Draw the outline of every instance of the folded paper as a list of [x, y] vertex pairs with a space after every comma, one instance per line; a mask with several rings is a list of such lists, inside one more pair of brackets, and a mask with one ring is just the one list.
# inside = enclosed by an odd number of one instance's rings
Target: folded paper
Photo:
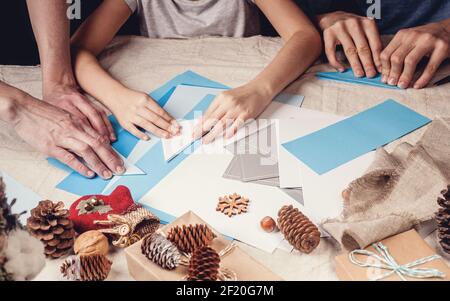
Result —
[[286, 149], [318, 174], [323, 174], [341, 165], [389, 143], [431, 122], [431, 120], [392, 100], [387, 100], [379, 105], [318, 131], [290, 142], [283, 144]]
[[356, 77], [352, 69], [349, 69], [343, 72], [319, 72], [315, 75], [320, 79], [327, 80], [331, 80], [348, 83], [355, 84], [360, 84], [367, 85], [389, 89], [401, 89], [396, 86], [393, 86], [386, 84], [381, 81], [381, 75], [379, 74], [373, 78], [363, 77]]

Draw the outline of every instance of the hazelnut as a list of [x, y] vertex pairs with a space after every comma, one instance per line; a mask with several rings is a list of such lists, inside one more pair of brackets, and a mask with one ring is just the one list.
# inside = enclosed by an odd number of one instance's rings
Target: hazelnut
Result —
[[86, 256], [93, 255], [107, 255], [109, 248], [109, 243], [107, 237], [102, 233], [96, 230], [91, 230], [93, 231], [88, 231], [80, 235], [76, 240], [74, 244], [74, 250], [75, 254], [80, 255]]
[[266, 216], [261, 220], [260, 224], [263, 230], [269, 233], [271, 233], [275, 231], [277, 227], [274, 219], [268, 216]]

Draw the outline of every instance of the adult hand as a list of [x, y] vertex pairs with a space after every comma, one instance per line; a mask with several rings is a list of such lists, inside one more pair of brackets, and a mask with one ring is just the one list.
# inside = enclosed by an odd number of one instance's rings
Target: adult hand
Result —
[[[61, 109], [26, 95], [18, 99], [13, 101], [13, 109], [9, 112], [10, 120], [14, 125], [15, 129], [19, 136], [36, 149], [41, 152], [60, 161], [86, 177], [92, 177], [96, 174], [107, 180], [112, 177], [113, 173], [121, 174], [125, 172], [123, 162], [111, 147], [99, 134], [79, 118]], [[83, 158], [83, 162], [78, 158]]]
[[354, 72], [357, 77], [374, 77], [377, 73], [377, 69], [381, 73], [381, 61], [380, 56], [382, 49], [382, 44], [376, 23], [373, 19], [368, 18], [344, 12], [335, 12], [327, 14], [321, 15], [318, 18], [320, 26], [323, 32], [326, 56], [332, 66], [341, 72], [345, 71], [345, 66], [336, 58], [336, 45], [342, 45], [345, 54]]
[[130, 90], [127, 90], [123, 95], [119, 96], [120, 100], [111, 105], [111, 110], [117, 118], [119, 122], [125, 129], [138, 138], [144, 140], [149, 140], [149, 137], [138, 128], [141, 128], [161, 138], [169, 138], [180, 133], [180, 127], [174, 118], [168, 114], [165, 110], [160, 107], [156, 101], [146, 94]]
[[422, 26], [401, 30], [398, 32], [390, 43], [381, 54], [382, 66], [382, 81], [391, 85], [396, 85], [401, 88], [405, 89], [411, 86], [417, 66], [425, 57], [429, 57], [428, 63], [420, 77], [413, 84], [413, 88], [418, 89], [423, 88], [428, 84], [439, 67], [445, 59], [450, 57], [450, 34], [442, 23], [432, 23]]
[[196, 125], [193, 135], [197, 140], [203, 136], [203, 143], [208, 144], [214, 141], [218, 136], [223, 136], [228, 139], [234, 136], [238, 130], [248, 121], [257, 118], [264, 110], [271, 101], [273, 97], [264, 92], [263, 90], [250, 84], [221, 93], [217, 96], [204, 115], [200, 123]]
[[78, 118], [85, 128], [90, 126], [100, 134], [105, 143], [116, 140], [116, 136], [113, 128], [105, 112], [101, 109], [97, 108], [83, 95], [82, 95], [77, 87], [72, 85], [52, 85], [51, 88], [45, 88], [43, 100], [48, 103], [60, 108], [68, 112], [77, 118]]

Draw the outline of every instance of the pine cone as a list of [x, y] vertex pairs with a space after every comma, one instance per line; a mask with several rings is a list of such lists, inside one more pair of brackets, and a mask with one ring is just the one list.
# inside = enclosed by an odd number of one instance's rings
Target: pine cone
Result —
[[69, 253], [73, 246], [75, 234], [72, 221], [68, 219], [69, 211], [64, 208], [63, 202], [54, 203], [51, 201], [45, 200], [47, 201], [41, 201], [37, 207], [31, 210], [31, 215], [27, 221], [27, 226], [31, 234], [42, 241], [45, 246], [45, 254], [51, 258], [59, 258]]
[[435, 216], [438, 223], [438, 236], [440, 244], [444, 252], [450, 254], [450, 184], [442, 193], [442, 197], [438, 198], [438, 203], [441, 208], [438, 211]]
[[189, 263], [189, 267], [187, 281], [217, 281], [218, 277], [220, 265], [220, 258], [218, 253], [213, 249], [207, 246], [203, 246], [194, 250]]
[[294, 248], [304, 253], [310, 253], [320, 244], [320, 232], [316, 226], [304, 215], [296, 208], [294, 209], [292, 205], [288, 206], [285, 206], [280, 209], [278, 213], [278, 221], [279, 227], [284, 236]]
[[160, 234], [156, 233], [155, 234], [146, 236], [142, 242], [141, 247], [141, 251], [147, 258], [160, 266], [165, 269], [172, 270], [176, 268], [180, 263], [181, 259], [181, 255], [176, 246]]
[[176, 226], [170, 229], [167, 236], [167, 239], [176, 245], [181, 252], [192, 253], [194, 249], [204, 246], [208, 246], [216, 236], [213, 232], [207, 225], [203, 224], [197, 224], [195, 225], [183, 225], [182, 227]]
[[60, 269], [61, 272], [64, 277], [70, 280], [77, 281], [101, 281], [105, 280], [108, 276], [111, 269], [112, 262], [104, 255], [92, 255], [90, 256], [72, 256], [65, 261], [62, 265]]

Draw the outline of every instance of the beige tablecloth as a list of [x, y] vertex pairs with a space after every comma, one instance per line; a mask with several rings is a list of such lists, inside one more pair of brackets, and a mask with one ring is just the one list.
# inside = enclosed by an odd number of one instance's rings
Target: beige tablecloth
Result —
[[[233, 87], [243, 84], [251, 79], [267, 65], [281, 47], [281, 40], [277, 38], [254, 37], [245, 39], [213, 38], [186, 40], [153, 40], [137, 37], [121, 37], [116, 39], [102, 55], [101, 62], [115, 77], [131, 88], [147, 92], [151, 91], [176, 75], [187, 70], [192, 70], [212, 79]], [[316, 65], [302, 77], [287, 88], [288, 92], [305, 95], [306, 97], [303, 107], [342, 115], [350, 115], [392, 98], [431, 118], [439, 115], [450, 116], [450, 84], [418, 91], [412, 90], [406, 91], [383, 89], [359, 85], [352, 85], [320, 80], [314, 77], [314, 72], [330, 70], [326, 65]], [[75, 200], [74, 196], [54, 188], [57, 183], [64, 178], [65, 173], [49, 165], [42, 154], [39, 154], [19, 139], [11, 128], [0, 122], [0, 169], [45, 198], [56, 200], [64, 200], [69, 203]], [[323, 240], [318, 249], [310, 255], [304, 255], [294, 252], [290, 254], [279, 249], [273, 254], [268, 254], [248, 246], [240, 244], [244, 250], [285, 279], [290, 280], [336, 280], [332, 259], [339, 253], [331, 241]], [[41, 76], [39, 67], [0, 66], [0, 80], [4, 81], [28, 92], [36, 97], [41, 97]], [[114, 259], [113, 269], [109, 279], [114, 280], [130, 279], [122, 252], [117, 252], [113, 255]], [[38, 279], [61, 279], [58, 272], [60, 261], [53, 261], [48, 263], [45, 269]], [[415, 143], [423, 132], [424, 128], [407, 136], [401, 140]], [[431, 245], [436, 246], [434, 233], [426, 239]], [[398, 141], [388, 147], [396, 145]]]

